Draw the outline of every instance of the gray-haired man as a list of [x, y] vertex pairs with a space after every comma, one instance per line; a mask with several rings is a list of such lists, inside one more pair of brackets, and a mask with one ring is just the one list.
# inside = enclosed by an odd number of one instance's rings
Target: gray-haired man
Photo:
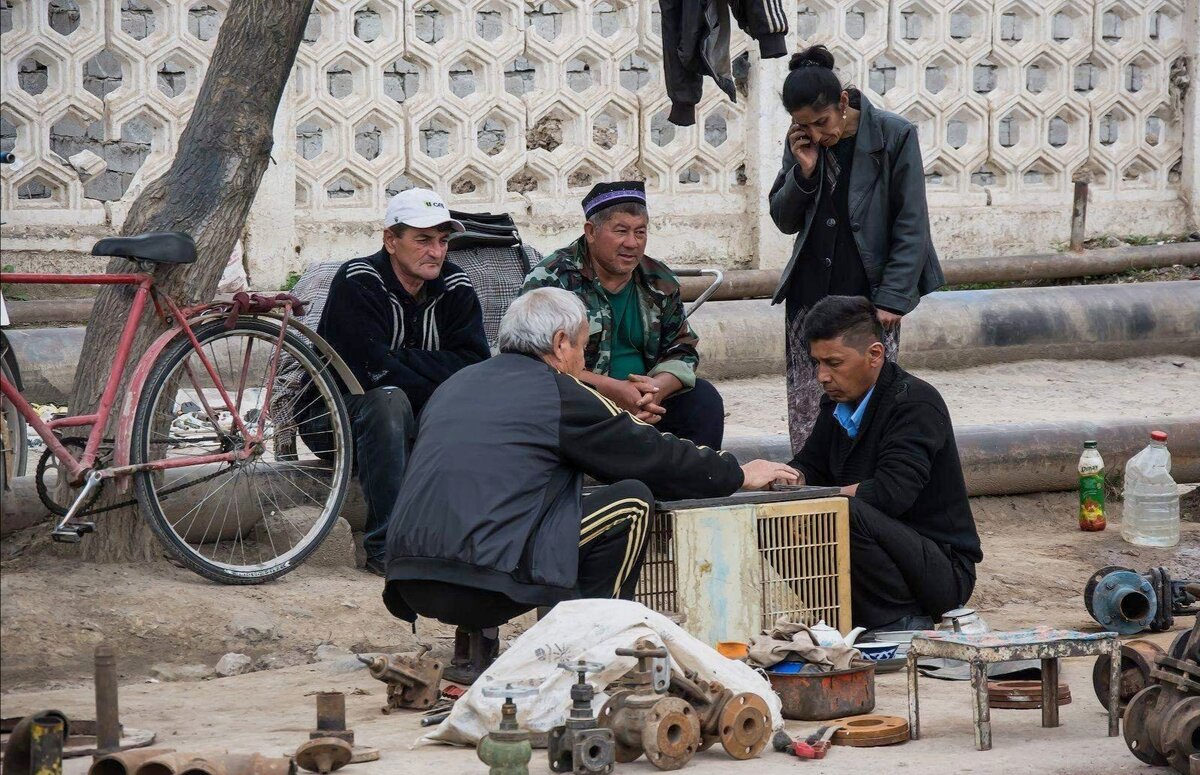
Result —
[[[654, 499], [727, 496], [740, 488], [759, 489], [775, 480], [796, 481], [797, 472], [787, 466], [760, 460], [741, 466], [734, 457], [655, 430], [580, 381], [589, 332], [584, 304], [570, 291], [546, 287], [528, 292], [513, 302], [499, 326], [500, 355], [461, 370], [441, 385], [427, 404], [401, 493], [389, 522], [386, 603], [392, 614], [412, 622], [418, 614], [469, 628], [491, 628], [527, 610], [577, 597], [632, 598], [640, 572]], [[582, 485], [585, 474], [609, 485], [583, 497]]]

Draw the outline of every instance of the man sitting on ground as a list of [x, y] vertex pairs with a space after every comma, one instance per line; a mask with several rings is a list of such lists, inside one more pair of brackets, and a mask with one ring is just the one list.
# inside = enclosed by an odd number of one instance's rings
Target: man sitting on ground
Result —
[[976, 564], [982, 560], [981, 546], [969, 504], [951, 420], [945, 403], [936, 389], [885, 359], [881, 328], [873, 304], [864, 297], [829, 296], [814, 306], [804, 321], [803, 335], [817, 368], [817, 378], [826, 393], [812, 434], [792, 463], [807, 485], [839, 486], [850, 499], [851, 529], [851, 572], [854, 625], [877, 630], [927, 629], [945, 612], [965, 604], [974, 589]]
[[460, 368], [489, 358], [479, 300], [465, 272], [445, 260], [450, 232], [463, 230], [462, 224], [451, 218], [443, 200], [431, 190], [411, 189], [393, 196], [386, 209], [382, 249], [373, 255], [347, 261], [334, 276], [317, 331], [346, 362], [366, 392], [362, 396], [346, 395], [355, 443], [355, 459], [367, 509], [364, 545], [368, 569], [383, 576], [387, 518], [394, 506], [416, 431], [416, 420], [433, 391]]
[[[759, 460], [741, 466], [733, 456], [655, 430], [580, 381], [589, 334], [587, 310], [576, 296], [558, 288], [532, 290], [514, 301], [499, 324], [500, 355], [456, 373], [437, 390], [426, 408], [403, 486], [389, 522], [386, 606], [395, 616], [413, 622], [417, 614], [473, 629], [492, 628], [530, 609], [580, 597], [632, 599], [645, 554], [654, 499], [727, 496], [740, 488], [759, 489], [778, 479], [794, 483], [798, 474], [785, 465]], [[586, 474], [608, 485], [583, 496], [582, 486]]]
[[639, 181], [596, 184], [583, 200], [584, 234], [572, 244], [548, 255], [528, 276], [522, 292], [541, 287], [560, 287], [577, 294], [587, 307], [590, 335], [586, 352], [586, 370], [580, 378], [623, 409], [666, 432], [718, 450], [723, 443], [724, 413], [722, 398], [712, 384], [696, 377], [698, 339], [686, 320], [678, 280], [667, 266], [645, 255], [649, 223], [644, 186]]

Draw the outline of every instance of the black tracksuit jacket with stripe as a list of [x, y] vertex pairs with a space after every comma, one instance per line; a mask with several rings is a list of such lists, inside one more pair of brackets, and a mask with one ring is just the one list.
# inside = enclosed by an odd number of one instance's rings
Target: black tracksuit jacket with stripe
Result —
[[459, 369], [490, 357], [483, 324], [481, 306], [468, 276], [456, 265], [446, 261], [438, 278], [427, 282], [416, 300], [400, 284], [385, 250], [372, 255], [347, 261], [334, 276], [317, 332], [330, 343], [347, 364], [365, 390], [386, 386], [402, 388], [412, 405], [414, 414], [419, 414], [436, 388]]
[[745, 478], [734, 456], [692, 443], [643, 423], [573, 377], [558, 372], [536, 357], [504, 352], [488, 361], [465, 368], [444, 382], [427, 405], [397, 503], [389, 519], [386, 605], [395, 615], [410, 620], [412, 613], [392, 589], [394, 581], [438, 581], [498, 592], [521, 604], [548, 605], [575, 597], [582, 512], [582, 486], [585, 473], [605, 484], [633, 478], [647, 485], [656, 498], [672, 499], [728, 496], [739, 488]]

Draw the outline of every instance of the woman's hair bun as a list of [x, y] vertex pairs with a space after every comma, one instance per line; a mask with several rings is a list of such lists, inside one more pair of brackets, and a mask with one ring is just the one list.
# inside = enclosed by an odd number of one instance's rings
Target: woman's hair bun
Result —
[[833, 55], [825, 45], [816, 44], [792, 55], [789, 62], [789, 70], [794, 70], [804, 67], [814, 66], [832, 70], [835, 64]]

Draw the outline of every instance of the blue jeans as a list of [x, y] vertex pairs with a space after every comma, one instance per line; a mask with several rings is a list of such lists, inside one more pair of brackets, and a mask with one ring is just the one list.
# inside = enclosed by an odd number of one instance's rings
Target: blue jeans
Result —
[[[388, 521], [397, 499], [409, 455], [415, 440], [417, 426], [409, 400], [401, 389], [394, 387], [379, 387], [359, 395], [344, 395], [354, 440], [357, 475], [367, 508], [365, 527], [364, 548], [368, 561], [384, 562]], [[313, 449], [326, 449], [329, 445], [314, 440], [318, 435], [328, 431], [327, 421], [322, 418], [306, 422], [300, 418], [300, 432]]]

